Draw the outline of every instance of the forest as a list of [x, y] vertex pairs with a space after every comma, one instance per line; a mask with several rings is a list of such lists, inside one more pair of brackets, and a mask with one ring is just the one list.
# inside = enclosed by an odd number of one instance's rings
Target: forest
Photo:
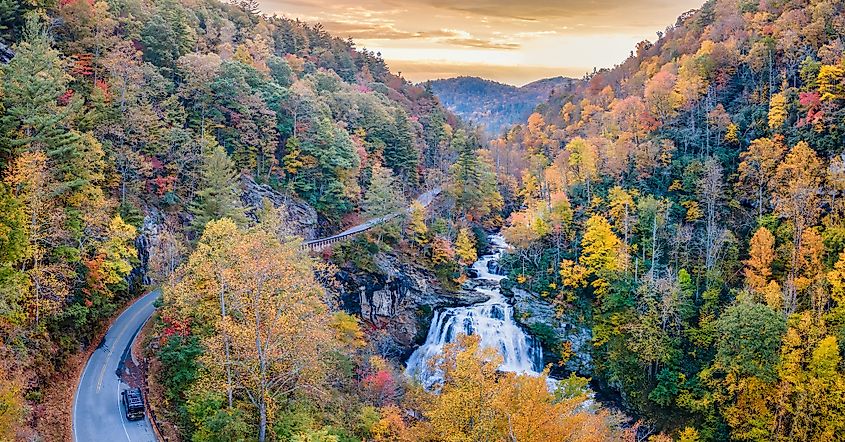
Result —
[[[0, 0], [0, 119], [0, 440], [69, 440], [69, 409], [79, 372], [114, 318], [137, 296], [160, 287], [157, 311], [140, 337], [155, 425], [168, 440], [337, 442], [356, 441], [824, 441], [845, 439], [845, 157], [841, 127], [845, 114], [845, 2], [838, 0], [710, 0], [636, 48], [618, 65], [553, 88], [526, 120], [494, 136], [448, 112], [430, 85], [412, 83], [391, 72], [380, 54], [328, 33], [321, 26], [261, 13], [254, 0]], [[464, 305], [475, 262], [491, 249], [487, 236], [499, 231], [512, 247], [502, 256], [503, 293], [533, 302], [514, 306], [519, 325], [541, 342], [547, 365], [536, 375], [500, 371], [503, 355], [474, 336], [456, 335], [431, 364], [442, 375], [432, 389], [403, 373], [408, 354], [421, 343], [436, 307]], [[312, 253], [302, 243], [393, 213], [402, 214], [352, 239]], [[444, 191], [429, 208], [413, 199], [434, 187]], [[531, 317], [543, 308], [553, 313], [548, 324]], [[387, 306], [375, 306], [376, 295], [390, 298]], [[420, 296], [407, 287], [427, 287]]]
[[[842, 271], [845, 266], [843, 247], [843, 139], [843, 3], [839, 1], [770, 1], [716, 0], [682, 16], [653, 42], [642, 41], [623, 64], [588, 75], [575, 92], [554, 96], [523, 123], [489, 144], [506, 204], [512, 211], [502, 232], [518, 250], [509, 258], [513, 285], [541, 294], [555, 304], [560, 315], [591, 330], [591, 376], [598, 388], [634, 415], [645, 417], [676, 440], [841, 440], [845, 423], [841, 399], [845, 389]], [[563, 359], [572, 356], [570, 341], [551, 341]]]

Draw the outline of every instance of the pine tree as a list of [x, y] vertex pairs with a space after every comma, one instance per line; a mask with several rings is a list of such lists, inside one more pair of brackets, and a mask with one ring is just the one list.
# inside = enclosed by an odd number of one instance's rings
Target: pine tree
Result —
[[490, 164], [484, 161], [468, 139], [465, 130], [458, 130], [453, 138], [452, 145], [459, 155], [457, 159], [450, 169], [450, 181], [448, 187], [449, 192], [455, 200], [458, 210], [474, 219], [480, 219], [489, 214], [493, 210], [501, 207], [503, 203], [497, 188], [497, 184], [495, 175]]
[[246, 221], [242, 204], [239, 195], [238, 176], [233, 163], [224, 149], [211, 138], [206, 138], [205, 142], [207, 146], [202, 168], [200, 189], [197, 193], [190, 209], [194, 217], [192, 224], [193, 229], [198, 232], [202, 231], [207, 222], [224, 218], [229, 218], [239, 223], [243, 223]]
[[[370, 183], [365, 194], [362, 206], [365, 216], [370, 219], [374, 219], [383, 217], [400, 212], [405, 205], [404, 196], [401, 192], [400, 187], [396, 179], [391, 170], [377, 163], [373, 165]], [[386, 222], [375, 229], [379, 243], [383, 238], [385, 233], [395, 236], [401, 235], [401, 230], [396, 230], [396, 223], [390, 222]]]
[[77, 112], [81, 103], [68, 87], [69, 76], [64, 72], [59, 52], [52, 47], [52, 42], [44, 25], [33, 15], [27, 19], [22, 42], [17, 47], [17, 54], [8, 65], [3, 68], [3, 104], [6, 111], [0, 122], [3, 132], [0, 136], [9, 137], [8, 142], [0, 144], [9, 146], [16, 152], [23, 150], [42, 151], [50, 158], [54, 176], [63, 184], [60, 188], [50, 189], [58, 193], [83, 184], [83, 180], [75, 178], [74, 161], [79, 152], [80, 135], [68, 126], [67, 121], [71, 115]]

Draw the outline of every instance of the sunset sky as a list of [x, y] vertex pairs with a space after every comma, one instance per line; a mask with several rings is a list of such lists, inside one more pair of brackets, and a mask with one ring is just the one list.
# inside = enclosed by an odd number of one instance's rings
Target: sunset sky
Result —
[[358, 47], [381, 52], [393, 71], [401, 71], [404, 77], [414, 81], [465, 75], [476, 75], [519, 86], [537, 79], [561, 75], [579, 77], [596, 67], [610, 67], [624, 59], [639, 40], [656, 40], [656, 32], [675, 22], [678, 15], [702, 4], [704, 0], [453, 0], [259, 0], [264, 12], [312, 22], [321, 22], [328, 31], [340, 37], [353, 37]]

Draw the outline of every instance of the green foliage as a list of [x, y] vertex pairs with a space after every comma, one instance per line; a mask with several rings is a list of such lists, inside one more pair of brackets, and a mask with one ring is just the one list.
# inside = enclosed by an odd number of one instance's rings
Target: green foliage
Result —
[[191, 211], [195, 217], [191, 224], [195, 231], [200, 232], [209, 221], [228, 218], [241, 223], [245, 222], [239, 188], [238, 175], [234, 169], [234, 165], [222, 146], [209, 139], [206, 148], [208, 149], [203, 161], [202, 176], [202, 187], [197, 193], [194, 201], [191, 206]]

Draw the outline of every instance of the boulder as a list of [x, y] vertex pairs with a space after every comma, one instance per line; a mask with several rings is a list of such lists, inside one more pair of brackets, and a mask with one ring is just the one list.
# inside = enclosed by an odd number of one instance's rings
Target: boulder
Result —
[[271, 201], [276, 208], [285, 207], [285, 219], [288, 224], [288, 230], [308, 240], [317, 239], [320, 227], [318, 215], [315, 209], [307, 203], [295, 196], [278, 192], [268, 185], [257, 183], [249, 174], [242, 174], [241, 179], [241, 188], [242, 192], [241, 199], [246, 209], [246, 215], [256, 220], [256, 212], [262, 208], [265, 199]]

